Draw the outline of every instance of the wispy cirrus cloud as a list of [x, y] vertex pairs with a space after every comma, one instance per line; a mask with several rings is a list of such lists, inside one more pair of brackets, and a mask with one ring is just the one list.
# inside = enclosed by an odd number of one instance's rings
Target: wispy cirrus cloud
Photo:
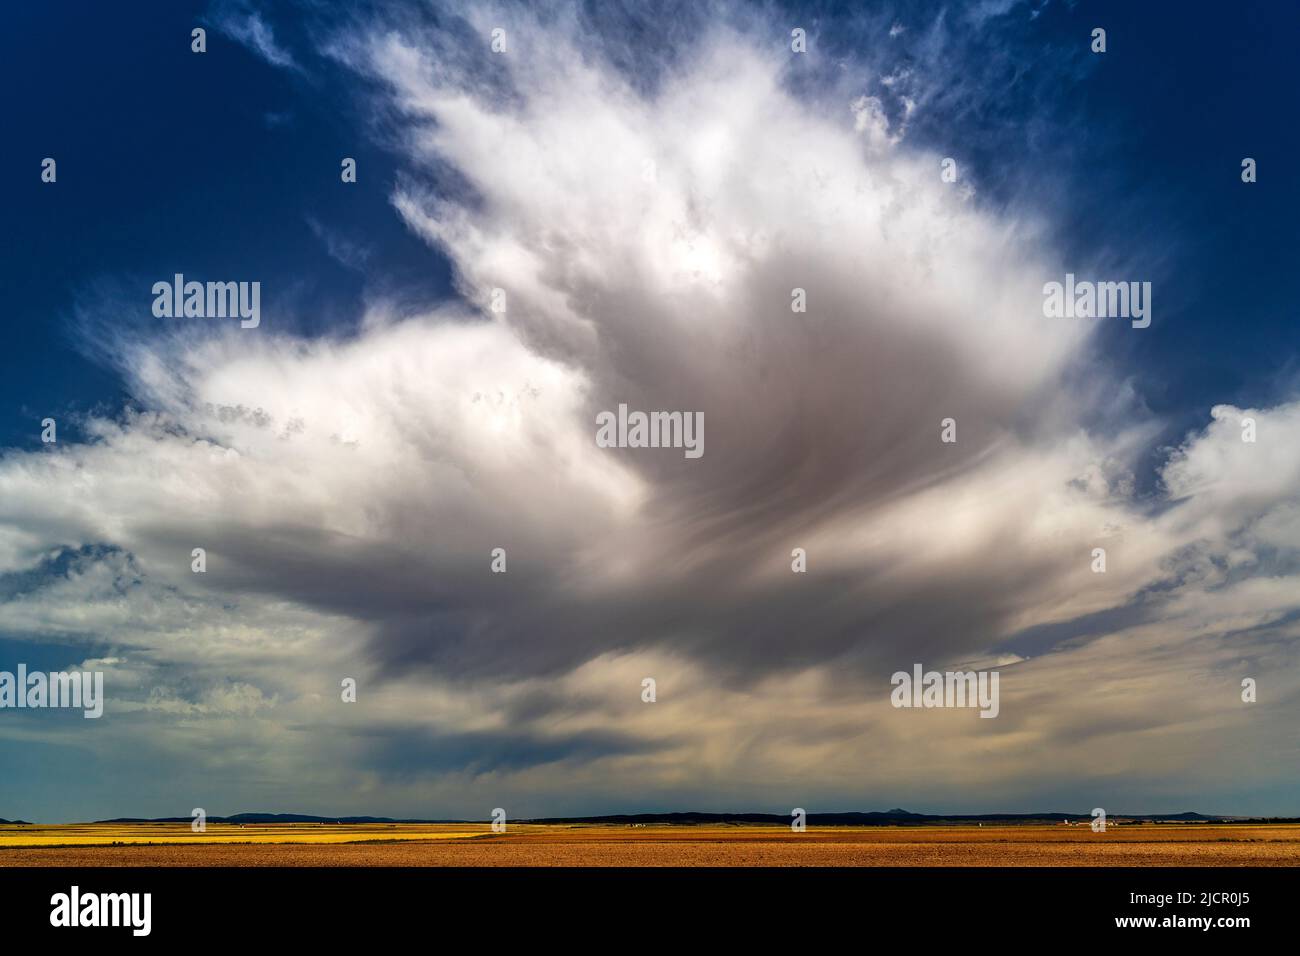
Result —
[[217, 28], [246, 47], [274, 67], [302, 72], [302, 67], [287, 48], [277, 41], [273, 28], [256, 8], [245, 0], [224, 0], [214, 7], [211, 17]]

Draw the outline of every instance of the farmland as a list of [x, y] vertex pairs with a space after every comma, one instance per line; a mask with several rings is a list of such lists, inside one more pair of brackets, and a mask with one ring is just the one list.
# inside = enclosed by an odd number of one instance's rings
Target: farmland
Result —
[[812, 827], [800, 834], [783, 827], [749, 825], [649, 826], [510, 824], [505, 833], [493, 833], [489, 824], [209, 824], [205, 833], [193, 833], [187, 823], [0, 826], [0, 867], [23, 866], [898, 866], [1300, 866], [1300, 825], [1228, 825], [1194, 824], [1115, 826], [1096, 834], [1086, 826]]

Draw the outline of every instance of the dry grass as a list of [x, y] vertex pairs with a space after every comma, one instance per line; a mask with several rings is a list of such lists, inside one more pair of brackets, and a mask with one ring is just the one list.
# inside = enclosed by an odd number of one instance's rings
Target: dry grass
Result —
[[402, 824], [332, 825], [304, 824], [253, 824], [247, 825], [209, 824], [204, 833], [193, 833], [189, 823], [163, 824], [82, 824], [51, 826], [0, 826], [0, 847], [109, 846], [121, 844], [171, 844], [294, 843], [317, 844], [355, 843], [364, 840], [428, 840], [467, 837], [491, 831], [487, 825]]
[[193, 834], [185, 823], [164, 825], [0, 827], [0, 866], [827, 866], [1300, 866], [1300, 826], [1112, 826], [1102, 835], [1084, 826], [813, 828], [799, 835], [782, 826], [536, 826], [512, 824], [505, 834], [493, 834], [488, 825], [210, 825], [205, 834]]

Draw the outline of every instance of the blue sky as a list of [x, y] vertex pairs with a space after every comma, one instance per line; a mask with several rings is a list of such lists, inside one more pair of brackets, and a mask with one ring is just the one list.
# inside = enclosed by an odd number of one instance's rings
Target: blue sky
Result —
[[[390, 292], [422, 302], [451, 294], [448, 278], [428, 249], [405, 230], [386, 202], [399, 162], [375, 143], [355, 84], [315, 64], [311, 75], [279, 70], [211, 25], [218, 22], [206, 3], [149, 4], [125, 11], [94, 3], [69, 3], [66, 17], [85, 26], [69, 32], [63, 18], [35, 9], [14, 11], [5, 40], [12, 76], [42, 76], [40, 96], [10, 96], [6, 110], [11, 143], [28, 143], [60, 161], [59, 191], [39, 191], [40, 180], [19, 173], [27, 158], [6, 150], [7, 173], [12, 174], [10, 251], [3, 281], [15, 308], [9, 333], [11, 372], [4, 383], [3, 443], [23, 446], [33, 437], [25, 420], [43, 409], [74, 409], [123, 401], [122, 383], [79, 345], [71, 316], [103, 284], [119, 286], [182, 270], [203, 281], [252, 262], [296, 309], [306, 335], [355, 324], [364, 290]], [[375, 263], [372, 275], [333, 259], [321, 234], [348, 238]], [[352, 189], [340, 188], [338, 160], [354, 156], [366, 171]], [[212, 31], [211, 48], [203, 57], [190, 53], [189, 30], [205, 22]]]
[[[40, 77], [39, 95], [20, 95], [21, 83], [11, 85], [5, 109], [10, 148], [4, 157], [9, 227], [4, 284], [10, 305], [0, 442], [21, 447], [40, 440], [32, 421], [52, 410], [115, 406], [125, 398], [121, 381], [79, 347], [70, 315], [99, 285], [187, 270], [196, 277], [219, 276], [250, 259], [292, 299], [306, 334], [355, 324], [365, 292], [383, 291], [417, 304], [452, 295], [446, 262], [406, 230], [385, 199], [404, 166], [366, 113], [365, 85], [314, 53], [302, 10], [295, 4], [265, 4], [257, 9], [302, 64], [302, 70], [282, 70], [216, 30], [206, 56], [195, 56], [174, 37], [216, 17], [211, 3], [177, 3], [120, 10], [93, 3], [62, 3], [77, 31], [43, 9], [15, 9], [4, 41], [11, 75]], [[993, 198], [1036, 198], [1050, 208], [1056, 240], [1087, 252], [1112, 248], [1143, 270], [1176, 274], [1164, 296], [1163, 321], [1177, 321], [1177, 334], [1106, 337], [1103, 343], [1129, 364], [1151, 408], [1189, 429], [1215, 401], [1266, 401], [1294, 384], [1297, 307], [1290, 280], [1296, 258], [1300, 195], [1287, 181], [1285, 160], [1300, 149], [1300, 132], [1284, 119], [1300, 106], [1287, 44], [1300, 13], [1284, 4], [1243, 5], [1223, 24], [1221, 10], [1193, 4], [1174, 17], [1159, 5], [1048, 3], [1028, 27], [1021, 6], [999, 18], [964, 68], [988, 85], [964, 115], [941, 111], [918, 122], [913, 136], [929, 146], [955, 142]], [[845, 30], [842, 5], [789, 5], [809, 23], [826, 23], [825, 46], [850, 56], [865, 28]], [[369, 253], [364, 272], [333, 259], [311, 222]], [[1113, 42], [1103, 58], [1080, 51], [1077, 36], [1104, 22]], [[898, 12], [894, 21], [925, 29], [946, 5], [918, 3]], [[355, 156], [365, 171], [353, 188], [341, 189], [334, 156]], [[48, 190], [31, 172], [47, 154], [60, 159], [60, 189]], [[1237, 174], [1242, 154], [1256, 157], [1264, 168], [1258, 183], [1244, 190]], [[1038, 135], [1028, 136], [1026, 113], [1031, 110]], [[948, 6], [947, 19], [960, 19], [959, 5]]]
[[[1288, 163], [1299, 152], [1295, 6], [1041, 2], [575, 6], [347, 4], [232, 2], [14, 9], [4, 35], [5, 373], [0, 379], [0, 669], [100, 662], [122, 703], [100, 724], [0, 711], [0, 761], [13, 770], [0, 816], [41, 820], [255, 810], [457, 816], [509, 802], [529, 815], [650, 809], [1091, 809], [1295, 813], [1294, 745], [1282, 731], [1300, 711], [1296, 584], [1297, 244], [1300, 199]], [[1004, 666], [1004, 731], [876, 713], [892, 671], [915, 661]], [[693, 472], [669, 457], [591, 454], [589, 413], [621, 402], [704, 409], [716, 450]], [[1152, 327], [1112, 319], [1066, 328], [1034, 314], [1036, 289], [1065, 273], [1154, 284]], [[202, 281], [259, 280], [260, 328], [153, 318], [150, 286], [177, 273]], [[1215, 693], [1274, 672], [1267, 709], [1218, 711]], [[1105, 538], [1116, 562], [1102, 589], [1072, 560]], [[821, 578], [799, 593], [783, 556], [806, 540]], [[958, 458], [937, 458], [932, 423], [960, 408]], [[803, 284], [821, 324], [781, 322], [792, 286]], [[636, 695], [650, 670], [682, 690], [646, 712]], [[1237, 418], [1260, 419], [1259, 459], [1235, 458]], [[482, 573], [490, 547], [509, 542], [511, 590]], [[361, 679], [358, 705], [334, 704], [342, 675]], [[1111, 706], [1059, 701], [1092, 681]], [[657, 193], [642, 197], [641, 156], [658, 159]], [[214, 560], [201, 580], [188, 567], [200, 541]], [[151, 769], [177, 782], [174, 793], [139, 786]], [[495, 24], [512, 38], [504, 56], [484, 49]], [[1181, 683], [1196, 705], [1176, 719], [1168, 709]], [[512, 296], [505, 318], [485, 308], [495, 286]], [[960, 181], [943, 191], [940, 158], [955, 157]], [[790, 28], [807, 29], [810, 52], [792, 55]], [[59, 446], [41, 444], [45, 417], [59, 420]], [[357, 159], [358, 182], [340, 182], [341, 158]], [[1242, 157], [1258, 160], [1258, 183], [1241, 182]], [[189, 51], [193, 27], [207, 28], [207, 53]], [[58, 160], [57, 184], [39, 180], [45, 156]], [[1096, 26], [1108, 31], [1104, 55], [1088, 49]]]

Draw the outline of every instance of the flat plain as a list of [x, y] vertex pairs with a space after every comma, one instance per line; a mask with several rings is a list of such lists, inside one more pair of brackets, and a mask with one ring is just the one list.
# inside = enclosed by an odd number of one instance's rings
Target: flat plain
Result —
[[636, 867], [673, 866], [1300, 866], [1300, 825], [1227, 825], [1183, 824], [1111, 825], [1101, 834], [1085, 826], [815, 827], [798, 834], [785, 827], [742, 825], [548, 825], [510, 824], [504, 833], [493, 833], [489, 824], [243, 825], [209, 824], [205, 833], [193, 833], [188, 823], [0, 826], [0, 866], [625, 866]]

